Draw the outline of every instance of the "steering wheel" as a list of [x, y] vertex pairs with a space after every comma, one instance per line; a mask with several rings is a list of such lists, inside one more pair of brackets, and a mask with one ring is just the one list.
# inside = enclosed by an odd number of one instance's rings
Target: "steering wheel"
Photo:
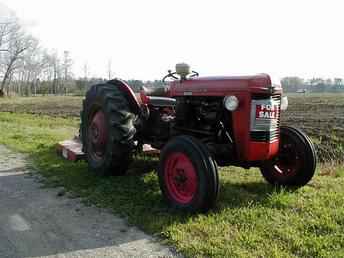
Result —
[[176, 80], [180, 80], [179, 79], [176, 75], [178, 73], [174, 72], [170, 71], [172, 70], [168, 70], [168, 74], [167, 75], [163, 77], [162, 82], [165, 83], [167, 78], [172, 78]]
[[[173, 78], [175, 80], [180, 80], [182, 79], [179, 74], [175, 73], [177, 72], [173, 72], [170, 70], [168, 70], [168, 74], [167, 75], [163, 77], [162, 82], [165, 83], [167, 78]], [[198, 77], [199, 75], [199, 73], [195, 71], [191, 71], [191, 73], [192, 74], [188, 75], [188, 78]], [[180, 77], [175, 76], [177, 75]]]
[[199, 73], [195, 71], [191, 71], [191, 73], [189, 77], [190, 78], [194, 77], [198, 77], [199, 75]]

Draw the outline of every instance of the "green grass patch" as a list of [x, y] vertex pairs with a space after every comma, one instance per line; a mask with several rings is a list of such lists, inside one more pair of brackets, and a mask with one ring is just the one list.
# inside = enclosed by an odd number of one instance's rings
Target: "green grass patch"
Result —
[[334, 172], [322, 176], [320, 171], [308, 185], [298, 190], [277, 189], [264, 182], [257, 169], [246, 170], [229, 167], [220, 169], [221, 187], [220, 195], [216, 208], [208, 214], [183, 214], [170, 211], [163, 201], [154, 169], [157, 164], [157, 160], [138, 158], [132, 165], [126, 176], [101, 178], [88, 171], [85, 162], [72, 163], [64, 160], [56, 155], [55, 144], [59, 141], [71, 137], [77, 132], [78, 120], [34, 115], [0, 112], [0, 143], [14, 149], [28, 154], [37, 170], [43, 175], [46, 186], [62, 186], [75, 197], [81, 197], [85, 202], [110, 209], [114, 212], [126, 218], [130, 223], [164, 239], [189, 257], [344, 257], [344, 168], [338, 167]]

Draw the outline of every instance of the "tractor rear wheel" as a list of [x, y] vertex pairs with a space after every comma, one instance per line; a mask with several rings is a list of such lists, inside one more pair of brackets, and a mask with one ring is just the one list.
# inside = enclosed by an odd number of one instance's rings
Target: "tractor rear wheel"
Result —
[[219, 178], [216, 164], [205, 146], [196, 139], [188, 136], [179, 136], [174, 138], [166, 144], [161, 153], [158, 172], [160, 187], [163, 195], [170, 207], [189, 212], [205, 212], [212, 208], [216, 202], [219, 190]]
[[83, 146], [83, 151], [86, 153], [89, 169], [100, 175], [121, 175], [125, 173], [132, 159], [133, 142], [133, 138], [136, 131], [133, 124], [135, 116], [130, 110], [129, 104], [125, 96], [118, 87], [110, 84], [99, 84], [91, 87], [87, 93], [83, 103], [83, 109], [81, 113], [80, 135]]
[[287, 126], [280, 127], [280, 144], [278, 156], [271, 160], [264, 163], [261, 169], [262, 174], [268, 182], [275, 185], [300, 187], [308, 183], [314, 175], [316, 167], [316, 152], [313, 144], [307, 135], [298, 129]]

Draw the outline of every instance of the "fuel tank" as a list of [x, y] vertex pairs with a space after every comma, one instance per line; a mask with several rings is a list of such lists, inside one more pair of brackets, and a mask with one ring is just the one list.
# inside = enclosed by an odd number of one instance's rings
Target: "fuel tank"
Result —
[[278, 85], [272, 89], [272, 84], [270, 76], [267, 74], [257, 74], [259, 75], [243, 76], [223, 76], [205, 77], [201, 77], [193, 78], [181, 81], [174, 81], [170, 83], [169, 88], [168, 94], [170, 97], [185, 96], [224, 96], [229, 95], [235, 92], [244, 92], [272, 94], [273, 93], [281, 93], [282, 88]]

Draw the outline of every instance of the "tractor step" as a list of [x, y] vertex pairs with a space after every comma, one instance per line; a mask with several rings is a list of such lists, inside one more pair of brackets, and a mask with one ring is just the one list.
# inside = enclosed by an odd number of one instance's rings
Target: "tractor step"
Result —
[[[62, 141], [58, 143], [56, 148], [57, 154], [68, 160], [73, 161], [85, 160], [86, 156], [84, 152], [82, 150], [82, 144], [79, 138], [80, 137], [75, 136], [72, 140], [68, 140]], [[144, 144], [143, 147], [143, 154], [152, 156], [156, 156], [160, 154], [160, 150], [150, 147], [152, 146], [148, 144]]]

